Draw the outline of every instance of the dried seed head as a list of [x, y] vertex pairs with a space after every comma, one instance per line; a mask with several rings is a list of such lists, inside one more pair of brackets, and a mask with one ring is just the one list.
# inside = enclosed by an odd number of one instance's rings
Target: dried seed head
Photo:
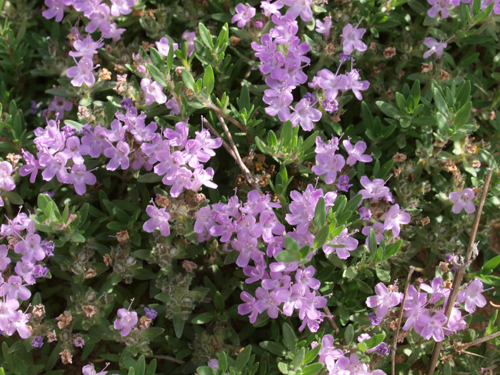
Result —
[[111, 80], [111, 72], [105, 68], [102, 68], [99, 73], [99, 77], [104, 81]]
[[393, 160], [398, 163], [400, 163], [404, 162], [407, 158], [407, 156], [398, 152], [393, 156]]
[[69, 325], [73, 319], [70, 311], [63, 311], [65, 312], [55, 319], [58, 321], [57, 326], [61, 329], [62, 329]]
[[394, 56], [396, 55], [396, 48], [394, 47], [386, 47], [383, 52], [385, 58], [390, 59]]
[[422, 226], [425, 226], [429, 224], [431, 220], [430, 219], [429, 217], [424, 217], [426, 218], [421, 219], [421, 222]]
[[121, 230], [123, 231], [119, 231], [116, 235], [117, 241], [120, 243], [127, 241], [130, 238], [127, 230]]
[[421, 63], [421, 72], [423, 73], [427, 73], [432, 71], [433, 69], [433, 63], [431, 62], [427, 63]]
[[91, 305], [85, 305], [87, 306], [82, 306], [83, 312], [84, 310], [84, 315], [87, 317], [91, 317], [97, 313], [97, 310], [95, 306]]
[[68, 351], [70, 350], [66, 349], [59, 353], [60, 357], [61, 355], [61, 360], [63, 364], [72, 364], [72, 354]]
[[84, 275], [84, 279], [90, 279], [96, 276], [97, 275], [95, 271], [91, 268], [89, 268], [89, 269], [85, 271]]

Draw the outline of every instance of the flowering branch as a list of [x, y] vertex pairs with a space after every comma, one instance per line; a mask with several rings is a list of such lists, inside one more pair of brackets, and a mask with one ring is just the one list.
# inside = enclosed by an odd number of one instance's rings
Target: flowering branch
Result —
[[[490, 167], [487, 171], [483, 189], [478, 209], [476, 213], [469, 239], [469, 242], [465, 259], [462, 265], [457, 266], [457, 271], [454, 278], [451, 292], [446, 307], [445, 314], [448, 320], [444, 327], [445, 329], [447, 327], [450, 316], [463, 278], [471, 260], [473, 249], [475, 245], [474, 241], [477, 233], [481, 215], [488, 191], [492, 175], [492, 170]], [[442, 347], [442, 342], [436, 342], [430, 361], [429, 366], [427, 371], [427, 375], [433, 375]]]
[[395, 362], [397, 343], [402, 320], [403, 318], [404, 308], [406, 300], [411, 277], [415, 269], [415, 266], [410, 266], [409, 274], [408, 275], [402, 302], [400, 311], [397, 323], [397, 328], [395, 332], [395, 336], [393, 342], [391, 352], [392, 375], [395, 375]]

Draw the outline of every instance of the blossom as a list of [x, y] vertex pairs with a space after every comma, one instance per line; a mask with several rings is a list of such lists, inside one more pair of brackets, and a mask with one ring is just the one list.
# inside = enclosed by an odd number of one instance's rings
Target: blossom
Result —
[[11, 320], [15, 318], [15, 312], [19, 307], [19, 303], [17, 299], [8, 299], [5, 301], [0, 301], [0, 330], [5, 330], [8, 326]]
[[131, 13], [132, 11], [131, 6], [132, 8], [135, 4], [136, 0], [111, 0], [112, 5], [111, 8], [111, 15], [118, 17], [122, 14], [126, 15]]
[[349, 183], [349, 177], [346, 175], [342, 175], [338, 178], [338, 182], [336, 184], [337, 188], [341, 191], [348, 192], [348, 189], [354, 185], [350, 184]]
[[450, 0], [427, 0], [431, 7], [427, 12], [427, 13], [430, 18], [435, 18], [439, 12], [442, 19], [446, 18], [450, 15], [448, 9], [450, 5]]
[[29, 321], [31, 314], [25, 314], [21, 311], [14, 311], [9, 323], [5, 330], [7, 335], [11, 336], [17, 331], [19, 335], [22, 339], [28, 339], [31, 335], [31, 331], [26, 323]]
[[169, 225], [170, 215], [165, 208], [158, 208], [153, 205], [148, 205], [146, 208], [146, 212], [150, 217], [150, 219], [146, 221], [143, 225], [143, 230], [150, 233], [159, 228], [160, 228], [160, 232], [162, 236], [168, 236], [170, 233], [170, 227]]
[[242, 28], [254, 17], [256, 13], [256, 9], [254, 7], [243, 5], [245, 4], [240, 3], [235, 7], [236, 13], [233, 17], [232, 16], [231, 23], [233, 23], [237, 22], [237, 27]]
[[239, 230], [237, 235], [237, 239], [232, 240], [231, 244], [234, 249], [241, 253], [237, 258], [236, 263], [239, 267], [243, 267], [247, 266], [251, 258], [256, 262], [260, 262], [263, 258], [263, 253], [257, 248], [258, 240], [251, 235], [248, 229], [244, 228]]
[[416, 325], [418, 329], [424, 338], [428, 340], [432, 337], [436, 342], [440, 342], [444, 340], [444, 332], [443, 327], [448, 319], [444, 313], [440, 312], [436, 313], [431, 318], [429, 310], [427, 313], [419, 316], [417, 320]]
[[74, 339], [74, 343], [75, 347], [78, 347], [83, 348], [85, 344], [85, 342], [83, 338], [82, 337], [78, 337]]
[[[169, 42], [169, 41], [166, 37], [162, 37], [160, 40], [156, 42], [157, 49], [159, 53], [162, 57], [168, 56], [170, 47]], [[178, 44], [173, 42], [172, 46], [174, 50], [174, 51], [178, 49]]]
[[440, 297], [447, 298], [450, 293], [450, 289], [444, 288], [443, 285], [443, 279], [440, 277], [435, 277], [432, 281], [430, 286], [422, 282], [419, 288], [432, 295], [428, 303], [435, 304], [442, 298]]
[[358, 100], [362, 100], [362, 95], [360, 91], [363, 91], [368, 89], [370, 85], [369, 81], [365, 80], [360, 82], [360, 78], [359, 71], [360, 70], [354, 69], [352, 70], [346, 74], [347, 82], [347, 86], [346, 90], [342, 90], [345, 92], [347, 89], [351, 89], [351, 90], [354, 94]]
[[86, 191], [86, 185], [95, 185], [96, 181], [96, 176], [90, 172], [86, 170], [85, 164], [74, 164], [71, 170], [71, 172], [66, 180], [66, 183], [74, 185], [75, 191], [78, 195], [83, 195]]
[[108, 371], [104, 371], [106, 367], [110, 364], [108, 363], [106, 363], [106, 365], [104, 369], [98, 373], [97, 373], [95, 369], [94, 364], [90, 363], [92, 364], [90, 364], [83, 366], [82, 371], [83, 375], [106, 375]]
[[326, 17], [323, 22], [320, 20], [316, 20], [316, 32], [317, 32], [323, 35], [325, 39], [329, 39], [330, 35], [330, 31], [332, 23], [332, 21], [330, 17]]
[[48, 9], [42, 12], [43, 17], [47, 19], [50, 19], [55, 17], [55, 21], [57, 22], [61, 22], [63, 18], [64, 14], [64, 10], [68, 8], [64, 5], [64, 1], [60, 0], [45, 0], [45, 4], [48, 8]]
[[166, 95], [162, 91], [163, 89], [161, 85], [156, 82], [151, 80], [152, 79], [144, 78], [141, 81], [141, 87], [145, 93], [145, 105], [151, 105], [155, 101], [160, 104], [166, 103]]
[[459, 291], [457, 297], [457, 301], [465, 304], [465, 310], [470, 313], [474, 313], [477, 307], [484, 307], [487, 302], [485, 298], [482, 294], [483, 290], [483, 283], [478, 279], [474, 279], [467, 287], [466, 289]]
[[194, 40], [196, 40], [196, 33], [194, 32], [190, 32], [187, 30], [185, 31], [184, 31], [181, 37], [187, 42], [188, 48], [188, 54], [189, 58], [194, 52], [195, 48]]
[[390, 291], [383, 283], [378, 283], [375, 287], [376, 296], [371, 296], [367, 298], [366, 303], [369, 308], [377, 307], [376, 312], [376, 316], [381, 319], [386, 315], [390, 308], [397, 306], [401, 302], [403, 298], [403, 294], [395, 291], [397, 289], [393, 286]]
[[123, 141], [119, 141], [116, 146], [117, 147], [111, 146], [104, 150], [104, 155], [111, 159], [105, 168], [108, 170], [115, 171], [120, 165], [123, 170], [128, 169], [130, 162], [128, 156], [131, 152], [130, 147], [127, 143]]
[[93, 62], [89, 57], [83, 57], [77, 62], [77, 66], [70, 67], [66, 69], [66, 74], [68, 78], [74, 78], [71, 80], [71, 84], [76, 87], [81, 87], [84, 82], [87, 86], [91, 86], [95, 83], [95, 79], [93, 71], [94, 67]]
[[259, 312], [255, 305], [255, 299], [252, 295], [247, 292], [243, 291], [240, 295], [241, 299], [246, 303], [238, 305], [238, 313], [241, 315], [245, 315], [250, 314], [249, 317], [249, 322], [253, 324], [254, 322], [255, 324], [256, 319], [259, 314]]
[[144, 308], [145, 314], [145, 316], [149, 319], [154, 320], [157, 316], [157, 311], [153, 310], [155, 309], [150, 309], [146, 307]]
[[309, 131], [313, 130], [313, 122], [317, 122], [322, 118], [322, 113], [318, 110], [312, 107], [310, 101], [304, 98], [297, 103], [293, 109], [293, 112], [290, 117], [293, 127], [295, 127], [299, 124], [305, 131]]
[[43, 346], [44, 340], [43, 342], [43, 337], [39, 336], [35, 336], [31, 342], [31, 344], [33, 347], [40, 348]]
[[[335, 252], [340, 259], [346, 259], [350, 257], [350, 251], [353, 251], [357, 248], [359, 241], [351, 237], [355, 232], [348, 234], [348, 228], [344, 228], [341, 233], [334, 238], [330, 241], [323, 245], [323, 249], [326, 255]], [[344, 245], [344, 247], [337, 247], [334, 245]]]
[[127, 336], [138, 321], [138, 317], [136, 312], [132, 312], [126, 309], [122, 308], [117, 311], [119, 319], [115, 320], [114, 325], [114, 329], [121, 330], [121, 336]]
[[8, 191], [12, 191], [15, 187], [16, 186], [13, 178], [11, 175], [13, 170], [12, 165], [9, 161], [4, 161], [0, 163], [0, 188], [4, 189]]
[[401, 209], [398, 204], [393, 205], [395, 206], [390, 207], [392, 208], [381, 217], [385, 219], [384, 226], [384, 230], [392, 230], [394, 237], [399, 236], [400, 230], [400, 224], [407, 224], [411, 222], [411, 217], [408, 213]]
[[[90, 35], [81, 40], [78, 39], [73, 42], [73, 47], [76, 51], [69, 52], [69, 55], [73, 57], [86, 57], [92, 59], [93, 55], [98, 53], [97, 49], [103, 47], [104, 43], [100, 41], [95, 42]], [[49, 106], [49, 110], [51, 110], [50, 108]]]
[[351, 55], [354, 49], [354, 48], [360, 51], [364, 51], [367, 49], [367, 45], [361, 41], [361, 39], [366, 31], [367, 29], [354, 27], [349, 22], [343, 29], [342, 35], [343, 47], [343, 52], [347, 55]]
[[271, 3], [270, 0], [265, 0], [267, 1], [261, 1], [261, 7], [265, 16], [269, 18], [273, 15], [279, 15], [281, 14], [279, 10], [280, 9], [284, 6], [283, 2], [279, 0], [274, 2], [275, 3]]
[[[368, 221], [371, 219], [372, 215], [372, 214], [371, 210], [364, 207], [361, 207], [359, 210], [360, 218], [361, 220]], [[364, 233], [363, 233], [363, 234], [367, 235]]]
[[449, 198], [451, 202], [455, 203], [452, 208], [452, 213], [458, 214], [464, 209], [469, 214], [475, 213], [475, 206], [473, 202], [475, 195], [474, 191], [470, 188], [464, 188], [460, 193], [456, 192], [450, 193]]
[[369, 234], [371, 229], [375, 230], [374, 231], [377, 243], [379, 245], [383, 238], [384, 226], [384, 224], [379, 222], [378, 222], [376, 223], [375, 223], [371, 226], [365, 226], [362, 230], [362, 234], [366, 236], [367, 236], [365, 243], [367, 247], [369, 244]]
[[98, 29], [100, 29], [102, 33], [106, 33], [110, 31], [109, 17], [110, 13], [110, 7], [106, 4], [101, 4], [96, 7], [94, 7], [92, 12], [88, 19], [92, 20], [85, 26], [85, 32], [92, 33]]
[[313, 17], [313, 13], [311, 8], [312, 0], [299, 0], [301, 1], [293, 0], [284, 0], [285, 5], [290, 6], [285, 15], [292, 18], [296, 18], [300, 15], [301, 19], [305, 22], [310, 21]]
[[363, 195], [363, 199], [372, 198], [372, 200], [378, 200], [388, 195], [390, 192], [389, 188], [385, 186], [385, 181], [381, 179], [375, 179], [372, 181], [366, 176], [362, 176], [360, 180], [361, 185], [365, 188], [358, 192]]
[[441, 58], [443, 53], [443, 49], [447, 47], [447, 43], [443, 41], [439, 42], [435, 39], [431, 37], [426, 37], [423, 44], [430, 48], [429, 50], [425, 52], [423, 56], [424, 58], [428, 58], [430, 56], [435, 53], [438, 58]]
[[64, 116], [64, 112], [66, 111], [70, 111], [72, 109], [73, 105], [71, 102], [62, 97], [56, 96], [55, 96], [53, 101], [50, 103], [48, 108], [49, 110], [54, 112], [58, 118], [60, 118]]
[[366, 155], [363, 154], [367, 147], [366, 143], [363, 141], [358, 141], [353, 148], [349, 138], [349, 140], [344, 140], [343, 143], [344, 147], [348, 153], [347, 164], [352, 167], [357, 161], [367, 163], [373, 161], [372, 156]]
[[332, 184], [335, 182], [338, 172], [340, 172], [345, 165], [345, 160], [343, 156], [339, 154], [334, 154], [334, 151], [328, 151], [330, 152], [316, 154], [316, 158], [317, 164], [311, 168], [314, 173], [319, 176], [325, 175], [325, 182], [328, 184]]

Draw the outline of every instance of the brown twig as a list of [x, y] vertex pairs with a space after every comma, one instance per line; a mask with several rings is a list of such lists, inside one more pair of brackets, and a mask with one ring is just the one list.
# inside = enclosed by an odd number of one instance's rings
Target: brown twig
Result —
[[395, 336], [392, 344], [391, 353], [392, 375], [395, 375], [395, 367], [396, 351], [398, 338], [403, 316], [404, 308], [406, 300], [411, 277], [415, 269], [415, 266], [410, 266], [410, 268], [405, 287], [404, 293], [403, 300], [401, 304], [401, 309], [399, 315], [397, 324], [397, 328], [395, 332]]
[[[336, 335], [339, 333], [339, 329], [334, 320], [333, 321], [333, 316], [327, 306], [326, 306], [322, 309], [326, 315], [326, 318], [329, 323], [331, 327], [334, 331]], [[318, 291], [317, 294], [319, 295]]]
[[500, 337], [500, 331], [495, 333], [478, 339], [471, 342], [467, 343], [457, 346], [457, 352], [461, 352], [468, 348], [482, 343], [493, 339], [499, 337]]
[[234, 157], [236, 162], [240, 168], [247, 182], [252, 188], [256, 190], [262, 195], [258, 181], [255, 179], [247, 167], [246, 167], [241, 158], [238, 150], [234, 143], [230, 132], [223, 118], [220, 114], [216, 112], [217, 117], [222, 127], [232, 149], [234, 153]]
[[185, 362], [183, 361], [170, 356], [162, 355], [149, 355], [145, 357], [151, 358], [162, 359], [170, 361], [176, 363], [180, 364], [184, 364]]
[[216, 130], [217, 129], [213, 128], [209, 121], [205, 118], [203, 116], [203, 121], [204, 125], [208, 127], [211, 133], [222, 140], [222, 143], [227, 152], [236, 160], [236, 156], [235, 156], [234, 152], [230, 146], [221, 136]]
[[[472, 251], [474, 247], [475, 239], [477, 233], [482, 212], [486, 198], [492, 175], [492, 169], [489, 168], [486, 175], [481, 197], [478, 209], [476, 213], [469, 239], [469, 242], [465, 259], [462, 265], [458, 266], [453, 282], [452, 287], [446, 308], [445, 313], [448, 320], [450, 316], [462, 281], [471, 260], [472, 255]], [[442, 342], [436, 342], [429, 364], [427, 375], [433, 375], [442, 347]], [[443, 327], [443, 328], [447, 328], [448, 322]]]

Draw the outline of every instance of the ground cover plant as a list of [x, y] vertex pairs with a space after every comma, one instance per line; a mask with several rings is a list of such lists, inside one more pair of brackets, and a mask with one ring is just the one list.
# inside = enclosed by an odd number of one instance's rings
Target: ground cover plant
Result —
[[494, 374], [500, 372], [500, 324], [498, 320], [500, 275], [500, 143], [500, 48], [499, 39], [500, 3], [495, 0], [387, 0], [276, 0], [239, 2], [231, 0], [140, 1], [132, 0], [0, 0], [0, 237], [0, 374], [129, 374], [268, 375]]

